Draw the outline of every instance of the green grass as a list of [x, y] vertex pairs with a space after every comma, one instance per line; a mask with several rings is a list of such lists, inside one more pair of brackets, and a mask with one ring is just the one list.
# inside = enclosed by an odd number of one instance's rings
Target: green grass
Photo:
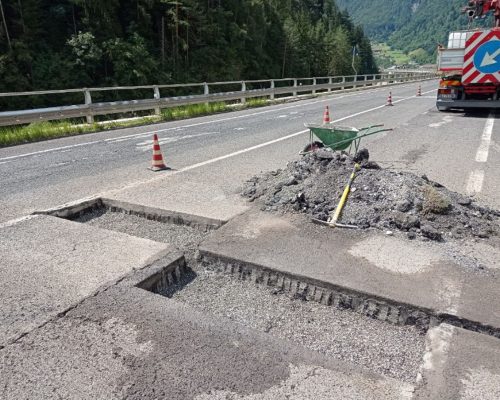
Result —
[[251, 99], [247, 99], [245, 106], [247, 108], [252, 108], [261, 107], [265, 106], [269, 104], [267, 98], [249, 98]]
[[395, 50], [391, 48], [391, 47], [384, 43], [373, 43], [372, 46], [377, 64], [385, 68], [389, 67], [393, 65], [405, 65], [409, 63], [412, 59], [407, 54], [399, 50]]
[[171, 108], [163, 109], [161, 112], [162, 120], [167, 120], [165, 121], [173, 120], [190, 118], [203, 115], [207, 115], [217, 113], [228, 111], [228, 105], [223, 102], [218, 102], [216, 103], [206, 103], [175, 107]]
[[[32, 142], [46, 140], [60, 137], [77, 135], [87, 133], [146, 124], [156, 121], [152, 118], [143, 118], [131, 121], [114, 122], [103, 124], [93, 123], [95, 124], [76, 124], [68, 121], [46, 122], [42, 122], [32, 123], [28, 125], [0, 128], [0, 147], [3, 147]], [[160, 120], [158, 117], [156, 120]]]
[[135, 126], [143, 125], [165, 121], [177, 120], [212, 114], [225, 112], [237, 109], [259, 107], [269, 104], [265, 98], [247, 99], [246, 104], [242, 105], [239, 104], [232, 107], [224, 102], [196, 104], [163, 109], [160, 116], [153, 116], [140, 118], [128, 121], [116, 121], [105, 123], [97, 123], [91, 124], [77, 123], [70, 121], [38, 122], [22, 126], [0, 127], [0, 147], [3, 147], [45, 140], [62, 137]]

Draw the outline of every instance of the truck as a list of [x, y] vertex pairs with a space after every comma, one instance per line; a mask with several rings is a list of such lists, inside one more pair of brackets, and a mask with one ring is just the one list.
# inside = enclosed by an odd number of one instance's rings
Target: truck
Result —
[[[438, 71], [442, 74], [439, 85], [436, 104], [438, 111], [447, 111], [451, 109], [500, 108], [500, 0], [487, 1], [483, 0], [472, 1], [462, 10], [469, 16], [469, 29], [449, 33], [447, 47], [438, 45]], [[492, 11], [495, 16], [495, 27], [471, 28], [472, 22], [477, 19], [485, 20]]]

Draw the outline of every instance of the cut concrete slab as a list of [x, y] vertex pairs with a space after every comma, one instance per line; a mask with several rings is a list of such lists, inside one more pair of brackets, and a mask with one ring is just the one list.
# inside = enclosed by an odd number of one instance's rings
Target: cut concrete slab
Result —
[[440, 244], [428, 243], [415, 243], [402, 238], [392, 237], [373, 231], [355, 231], [334, 229], [314, 224], [302, 215], [282, 216], [251, 210], [229, 222], [202, 243], [200, 250], [203, 257], [230, 263], [242, 263], [285, 274], [300, 281], [316, 284], [320, 287], [324, 284], [361, 294], [362, 297], [386, 300], [396, 304], [406, 305], [433, 315], [451, 316], [500, 329], [500, 309], [497, 304], [500, 281], [495, 270], [473, 272], [466, 270], [449, 257]]
[[139, 204], [143, 207], [154, 210], [166, 210], [225, 222], [248, 209], [246, 203], [239, 195], [235, 187], [235, 179], [224, 180], [224, 175], [220, 175], [214, 170], [214, 175], [208, 178], [211, 184], [207, 184], [207, 173], [202, 170], [196, 170], [170, 174], [162, 178], [121, 190], [104, 194], [108, 202]]
[[207, 316], [179, 303], [137, 288], [113, 287], [85, 301], [62, 317], [52, 321], [0, 351], [0, 397], [6, 400], [39, 399], [125, 399], [214, 400], [218, 399], [327, 400], [335, 399], [392, 400], [409, 399], [413, 389], [412, 385], [382, 377], [302, 348], [219, 318]]
[[169, 249], [168, 245], [96, 228], [53, 217], [37, 216], [0, 227], [0, 341], [0, 347], [46, 322], [106, 285], [115, 282], [136, 268], [142, 268], [163, 255]]
[[443, 324], [429, 330], [427, 338], [427, 350], [415, 394], [412, 400], [431, 400], [435, 399], [446, 400], [496, 400], [500, 398], [500, 339], [495, 338], [468, 331], [447, 324]]

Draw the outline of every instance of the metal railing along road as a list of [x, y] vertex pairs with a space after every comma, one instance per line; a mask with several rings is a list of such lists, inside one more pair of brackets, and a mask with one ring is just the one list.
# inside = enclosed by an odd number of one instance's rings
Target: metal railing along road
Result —
[[[437, 74], [430, 72], [398, 72], [369, 75], [302, 78], [202, 83], [165, 85], [90, 88], [6, 93], [0, 93], [0, 98], [7, 99], [22, 96], [38, 96], [53, 95], [82, 94], [83, 104], [68, 105], [52, 107], [6, 111], [0, 112], [0, 126], [24, 124], [41, 121], [59, 120], [71, 118], [86, 118], [87, 123], [94, 123], [94, 116], [152, 110], [159, 115], [162, 108], [167, 108], [185, 105], [227, 101], [239, 101], [243, 103], [250, 98], [259, 98], [266, 97], [272, 100], [278, 97], [289, 96], [297, 97], [302, 94], [324, 92], [328, 93], [334, 91], [424, 80], [435, 78]], [[120, 101], [92, 102], [93, 93], [115, 91], [129, 91], [131, 90], [144, 90], [151, 91], [152, 97], [148, 98]], [[179, 91], [185, 89], [185, 92], [197, 91], [201, 94], [181, 95], [162, 97], [161, 92], [167, 89]], [[237, 87], [241, 90], [221, 91], [216, 88]]]

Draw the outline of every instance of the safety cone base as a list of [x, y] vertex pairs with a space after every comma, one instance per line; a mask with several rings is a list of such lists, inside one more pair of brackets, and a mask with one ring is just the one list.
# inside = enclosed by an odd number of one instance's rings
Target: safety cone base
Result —
[[164, 165], [162, 166], [154, 166], [148, 167], [148, 170], [150, 170], [154, 172], [162, 171], [167, 170], [169, 170], [172, 169]]

